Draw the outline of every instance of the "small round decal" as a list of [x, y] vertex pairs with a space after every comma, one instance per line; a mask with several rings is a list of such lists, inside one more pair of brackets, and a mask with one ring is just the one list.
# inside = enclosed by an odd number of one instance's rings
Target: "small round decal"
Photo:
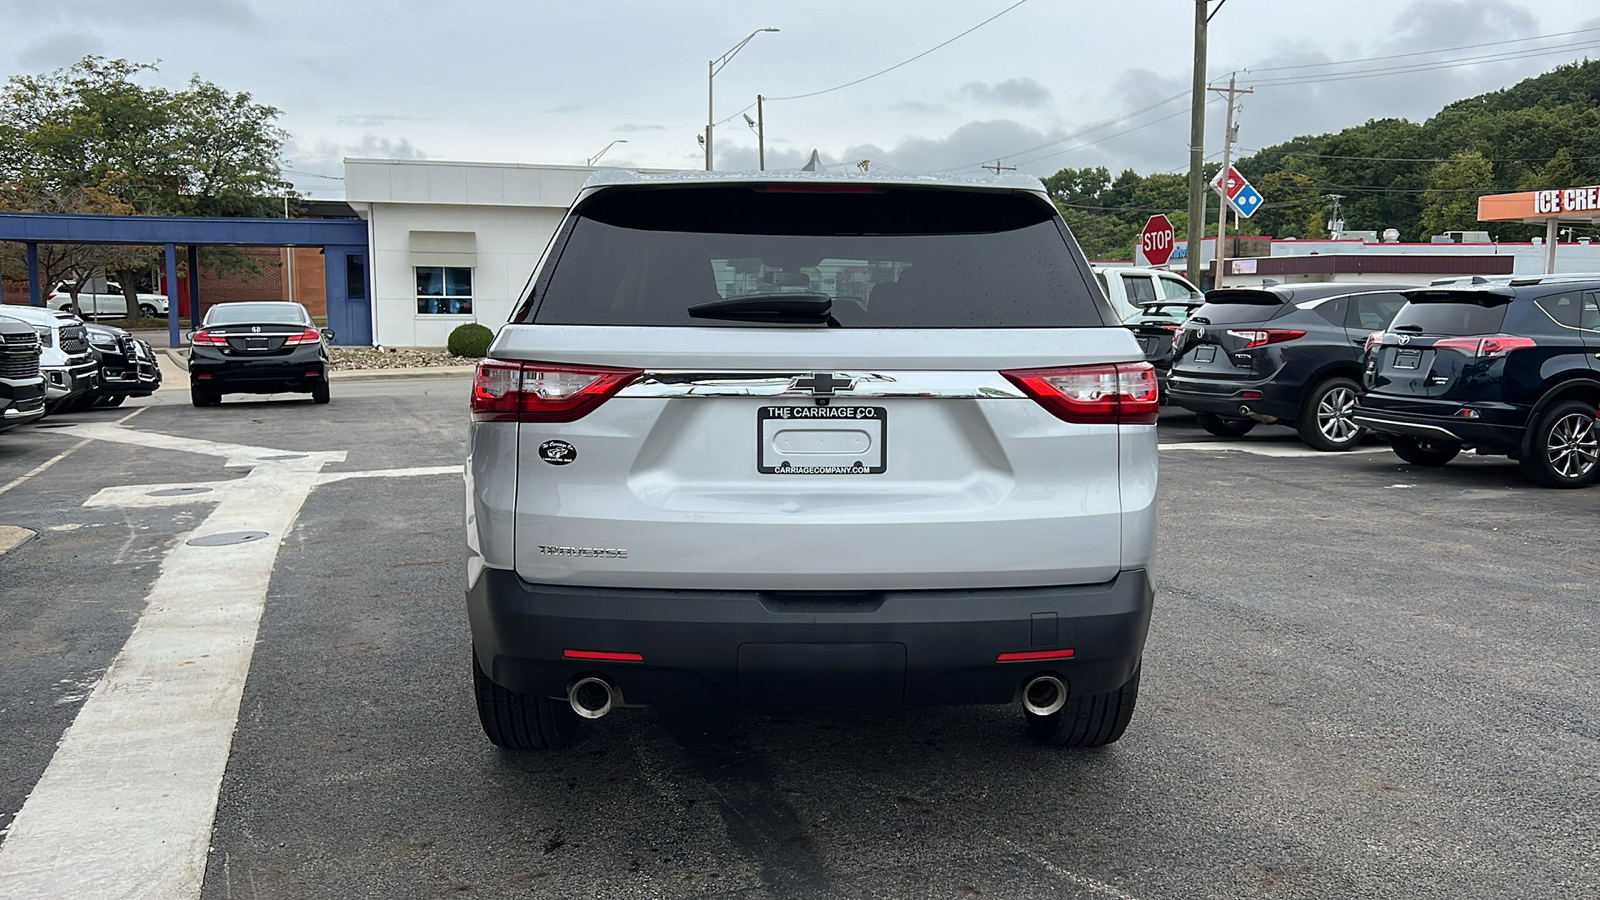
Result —
[[560, 440], [550, 440], [541, 444], [538, 449], [539, 457], [551, 465], [563, 466], [569, 464], [575, 460], [577, 456], [576, 448], [570, 443]]

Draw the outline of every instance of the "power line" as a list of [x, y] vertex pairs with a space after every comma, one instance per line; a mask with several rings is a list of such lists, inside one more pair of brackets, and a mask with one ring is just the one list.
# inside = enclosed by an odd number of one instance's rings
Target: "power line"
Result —
[[1600, 47], [1600, 41], [1590, 41], [1547, 48], [1543, 48], [1464, 58], [1457, 60], [1364, 70], [1352, 72], [1310, 76], [1294, 76], [1278, 79], [1270, 79], [1251, 82], [1257, 87], [1336, 82], [1400, 74], [1465, 67], [1493, 62], [1508, 61], [1577, 50]]
[[[1001, 156], [1021, 156], [1075, 139], [1132, 119], [1189, 95], [1189, 91], [1184, 91], [1143, 108], [1119, 117], [1107, 120], [1089, 128], [1028, 148], [1010, 153]], [[976, 167], [995, 157], [991, 156], [972, 163], [935, 170], [936, 173], [952, 172]]]
[[1029, 0], [1018, 0], [1013, 4], [955, 36], [921, 53], [881, 70], [849, 82], [825, 89], [790, 96], [766, 97], [770, 101], [778, 101], [802, 99], [822, 95], [853, 86], [895, 70], [930, 54], [966, 36], [1025, 4]]
[[1521, 43], [1595, 32], [1600, 32], [1600, 27], [1595, 27], [1537, 36], [1453, 47], [1382, 56], [1332, 62], [1255, 68], [1250, 71], [1257, 72], [1280, 71], [1339, 66], [1367, 62], [1373, 62], [1414, 57], [1516, 43]]

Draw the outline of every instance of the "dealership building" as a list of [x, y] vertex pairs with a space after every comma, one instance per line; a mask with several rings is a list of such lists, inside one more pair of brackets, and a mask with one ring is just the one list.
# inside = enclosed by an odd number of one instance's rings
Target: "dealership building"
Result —
[[543, 252], [585, 180], [596, 170], [591, 167], [489, 163], [349, 159], [345, 163], [346, 202], [366, 221], [368, 232], [373, 344], [381, 346], [444, 346], [452, 329], [475, 320], [493, 329], [505, 322]]

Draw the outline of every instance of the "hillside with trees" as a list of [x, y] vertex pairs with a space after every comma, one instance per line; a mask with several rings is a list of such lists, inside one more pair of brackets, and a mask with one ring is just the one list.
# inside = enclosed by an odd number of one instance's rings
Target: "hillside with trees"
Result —
[[[1342, 195], [1341, 213], [1348, 230], [1398, 229], [1403, 240], [1423, 240], [1447, 230], [1488, 230], [1500, 240], [1526, 240], [1539, 228], [1504, 222], [1482, 227], [1476, 220], [1476, 199], [1483, 194], [1600, 184], [1600, 60], [1562, 66], [1508, 88], [1452, 103], [1422, 124], [1400, 119], [1375, 120], [1331, 134], [1298, 137], [1244, 157], [1236, 164], [1269, 200], [1250, 222], [1247, 231], [1278, 237], [1324, 237], [1332, 208], [1329, 195]], [[1086, 252], [1093, 258], [1131, 258], [1134, 240], [1148, 215], [1165, 211], [1183, 235], [1187, 218], [1186, 177], [1180, 173], [1142, 176], [1130, 169], [1113, 178], [1105, 167], [1062, 170], [1044, 181]], [[1207, 167], [1207, 178], [1215, 177], [1215, 165]], [[1206, 233], [1216, 234], [1214, 220]]]

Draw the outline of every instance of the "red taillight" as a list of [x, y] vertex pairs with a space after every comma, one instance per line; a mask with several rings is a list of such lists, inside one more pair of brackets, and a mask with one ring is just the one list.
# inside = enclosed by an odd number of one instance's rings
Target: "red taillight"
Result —
[[477, 421], [571, 422], [583, 417], [641, 374], [643, 370], [484, 359], [477, 365], [471, 400], [472, 416]]
[[641, 653], [627, 652], [601, 651], [574, 649], [564, 649], [563, 654], [564, 658], [611, 661], [621, 661], [642, 662], [644, 658]]
[[227, 337], [222, 334], [215, 334], [205, 330], [193, 332], [191, 337], [191, 341], [196, 344], [217, 345], [226, 345], [228, 341]]
[[1364, 345], [1364, 352], [1370, 351], [1373, 346], [1381, 344], [1383, 340], [1385, 332], [1381, 331], [1373, 331], [1366, 337]]
[[1065, 649], [1000, 653], [996, 660], [1000, 662], [1072, 658], [1075, 651], [1070, 648]]
[[1000, 373], [1060, 420], [1081, 424], [1155, 424], [1159, 410], [1159, 388], [1154, 369], [1149, 362], [1135, 362], [1007, 371]]
[[1536, 346], [1536, 342], [1531, 338], [1518, 336], [1497, 335], [1485, 337], [1450, 338], [1437, 341], [1434, 348], [1450, 348], [1463, 351], [1475, 357], [1496, 357], [1505, 355], [1516, 349], [1530, 348]]
[[285, 345], [299, 345], [317, 343], [321, 341], [321, 334], [316, 328], [307, 328], [297, 335], [289, 335], [285, 341]]
[[1245, 340], [1247, 342], [1241, 349], [1246, 350], [1265, 345], [1295, 340], [1304, 336], [1306, 331], [1298, 329], [1261, 329], [1259, 330], [1228, 330], [1227, 334], [1232, 337]]

